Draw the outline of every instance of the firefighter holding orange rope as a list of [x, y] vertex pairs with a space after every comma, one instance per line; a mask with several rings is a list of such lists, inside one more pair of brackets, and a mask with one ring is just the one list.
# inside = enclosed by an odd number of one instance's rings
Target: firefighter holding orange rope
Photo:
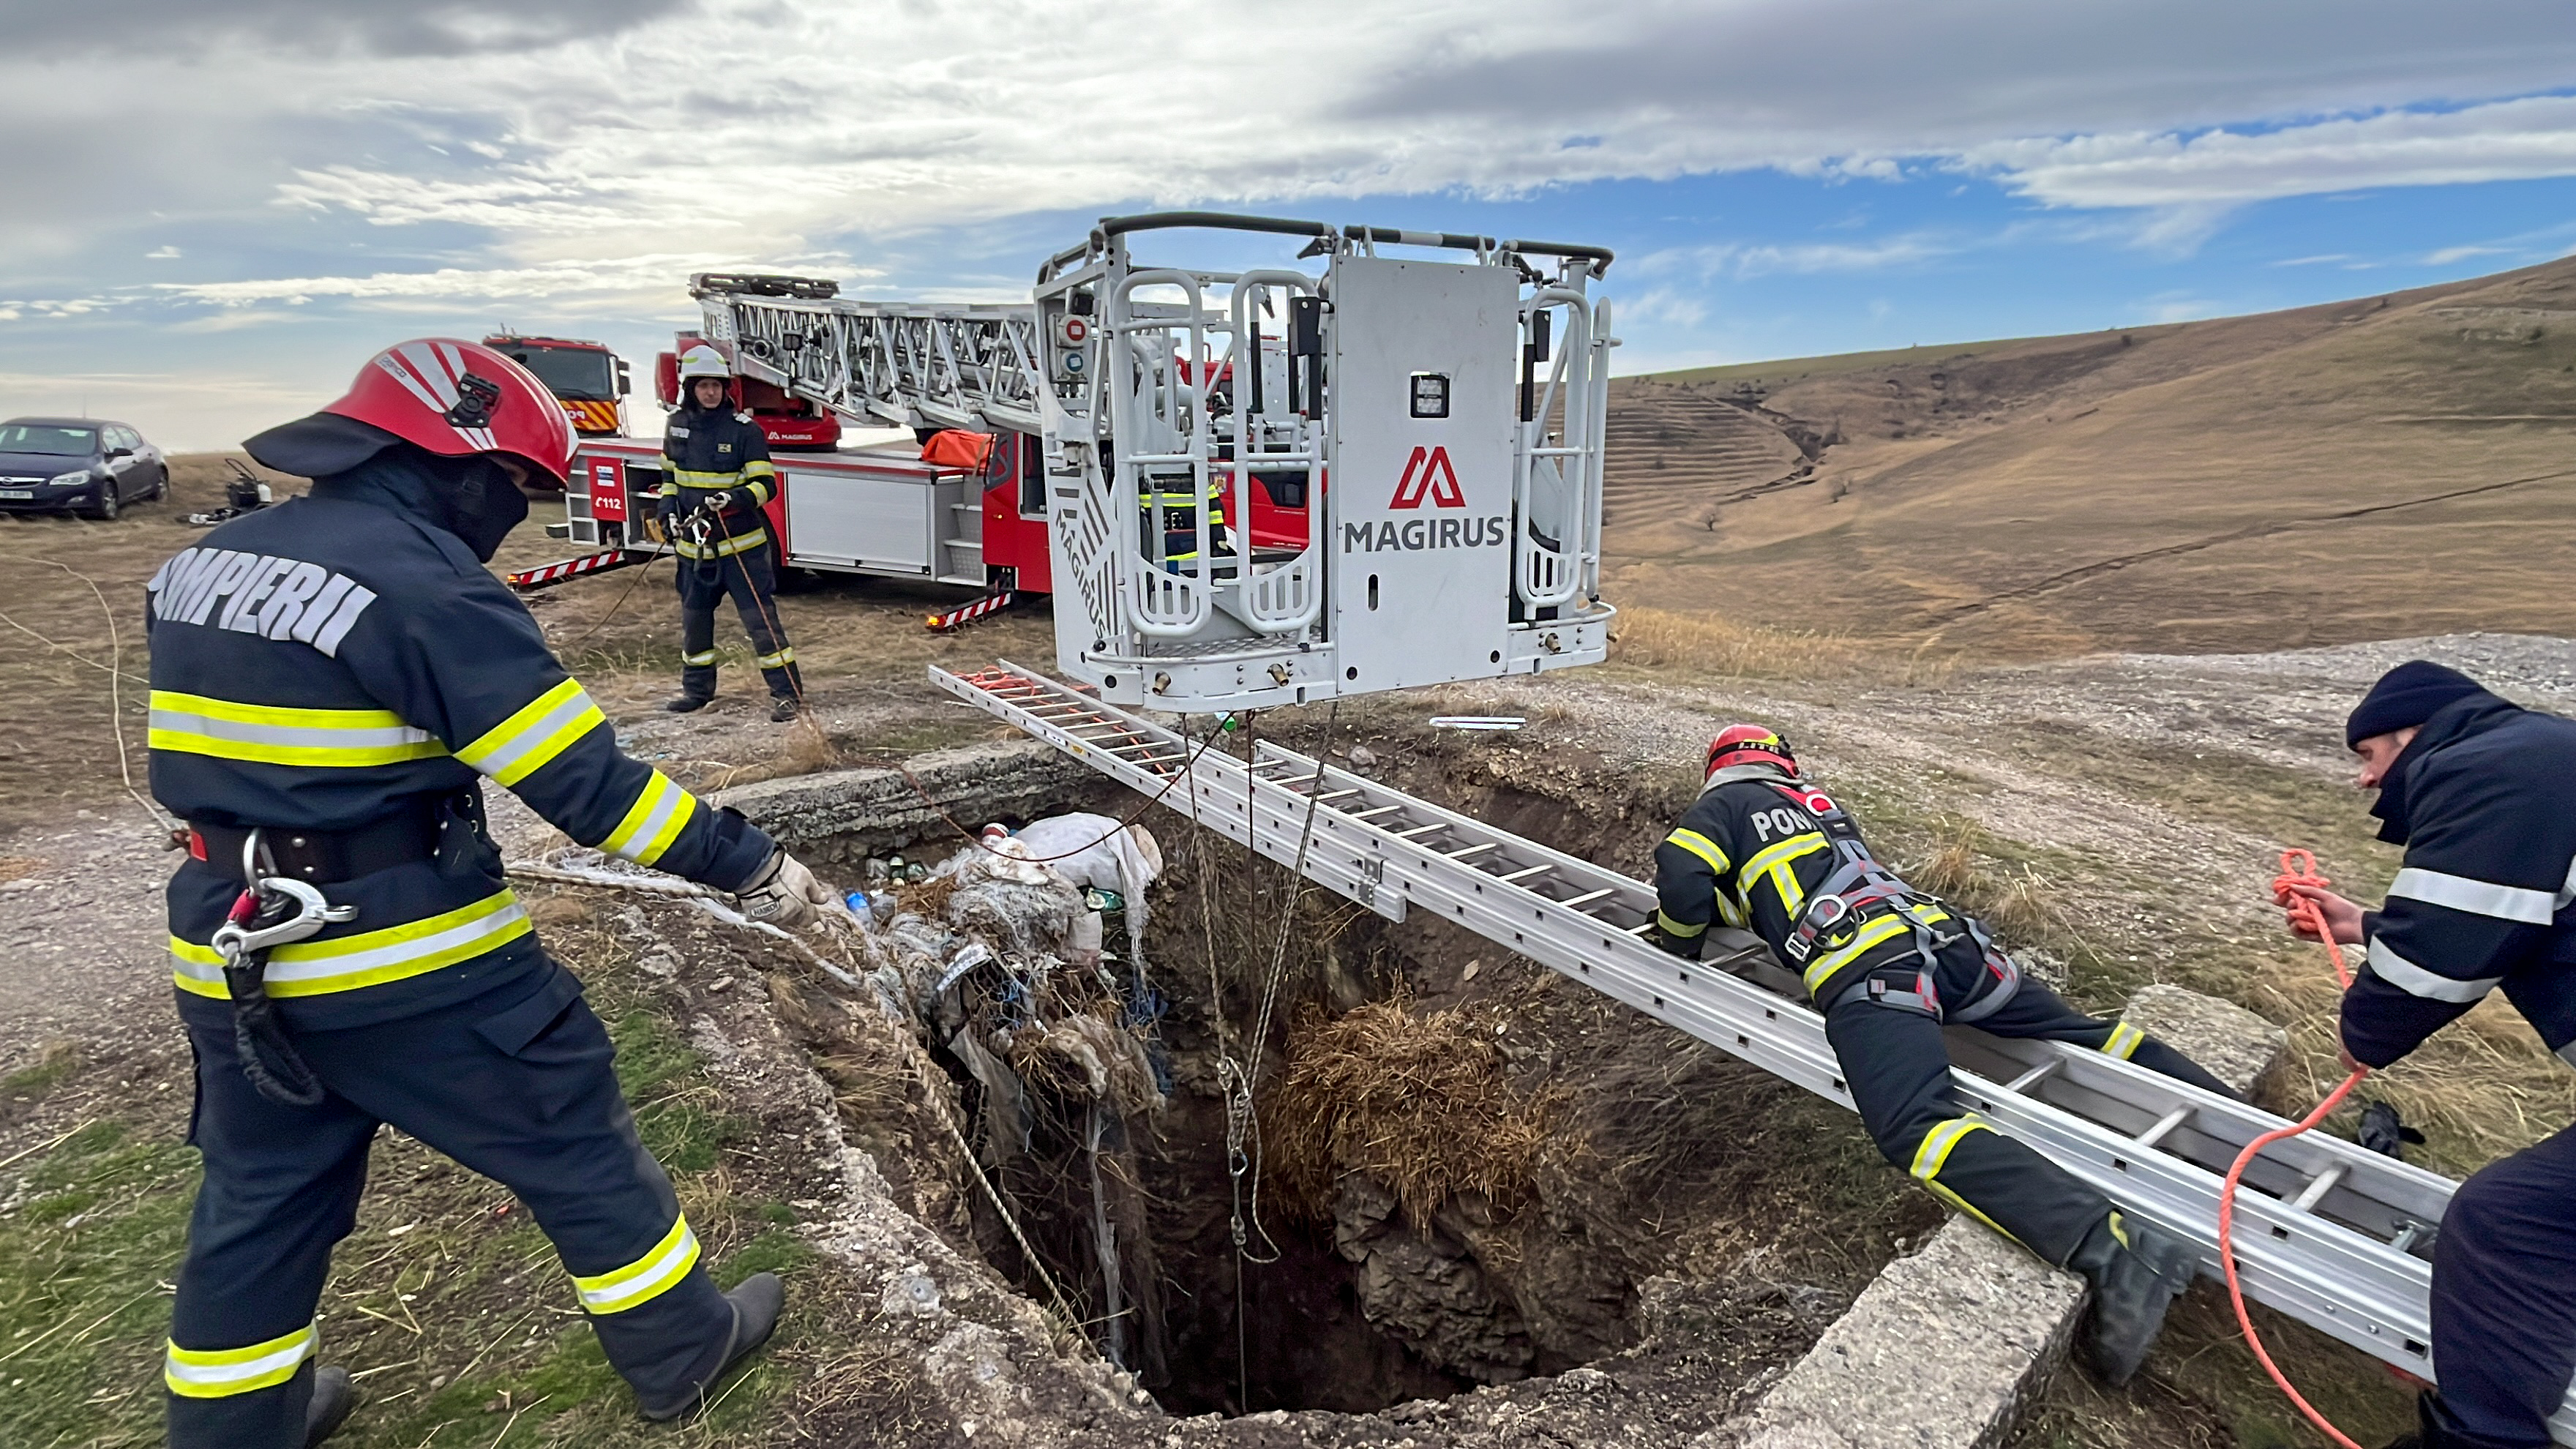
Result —
[[[2282, 902], [2310, 902], [2334, 942], [2367, 948], [2340, 1009], [2341, 1044], [2347, 1068], [2385, 1068], [2500, 987], [2555, 1054], [2576, 1066], [2576, 721], [2517, 707], [2448, 667], [2416, 659], [2384, 674], [2349, 717], [2346, 743], [2360, 761], [2358, 785], [2376, 789], [2380, 839], [2406, 847], [2402, 865], [2377, 912], [2318, 887], [2283, 880]], [[2434, 1245], [2431, 1296], [2432, 1352], [2442, 1387], [2420, 1402], [2421, 1429], [2391, 1449], [2547, 1449], [2548, 1420], [2566, 1398], [2576, 1358], [2576, 1126], [2474, 1172], [2452, 1196]]]

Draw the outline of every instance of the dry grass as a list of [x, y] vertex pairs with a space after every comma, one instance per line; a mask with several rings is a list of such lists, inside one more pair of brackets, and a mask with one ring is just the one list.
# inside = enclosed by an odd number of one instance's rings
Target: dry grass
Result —
[[1625, 606], [1613, 631], [1611, 661], [1654, 671], [1687, 671], [1695, 675], [1755, 679], [1834, 679], [1867, 673], [1883, 682], [1924, 688], [1945, 682], [1956, 667], [1956, 658], [1939, 652], [1938, 635], [1907, 649], [1868, 644], [1838, 632], [1778, 628], [1644, 606]]
[[1549, 1144], [1553, 1097], [1520, 1092], [1508, 1082], [1490, 1020], [1457, 1009], [1420, 1013], [1402, 998], [1373, 1003], [1335, 1017], [1311, 1010], [1291, 1030], [1287, 1070], [1264, 1110], [1265, 1146], [1281, 1181], [1312, 1210], [1327, 1215], [1334, 1185], [1346, 1173], [1363, 1172], [1387, 1184], [1417, 1227], [1445, 1202], [1460, 1193], [1477, 1193], [1505, 1212], [1529, 1197], [1542, 1150]]

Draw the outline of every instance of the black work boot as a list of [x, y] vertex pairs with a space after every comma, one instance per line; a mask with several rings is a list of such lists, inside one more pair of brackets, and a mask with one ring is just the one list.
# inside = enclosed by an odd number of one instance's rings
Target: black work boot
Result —
[[640, 1413], [650, 1421], [664, 1422], [695, 1414], [709, 1402], [711, 1392], [721, 1380], [769, 1339], [783, 1308], [784, 1291], [782, 1282], [774, 1273], [755, 1273], [724, 1295], [735, 1313], [731, 1339], [715, 1370], [694, 1386], [664, 1402], [639, 1402]]
[[355, 1396], [351, 1378], [347, 1370], [338, 1366], [321, 1366], [316, 1370], [306, 1413], [306, 1425], [303, 1445], [308, 1449], [321, 1444], [339, 1429], [354, 1407]]
[[713, 694], [701, 694], [684, 690], [682, 693], [666, 701], [662, 707], [666, 712], [679, 713], [695, 712], [712, 702]]
[[2171, 1301], [2189, 1287], [2196, 1265], [2196, 1253], [2188, 1242], [2115, 1211], [2092, 1229], [2065, 1266], [2088, 1277], [2094, 1290], [2088, 1355], [2096, 1373], [2111, 1386], [2123, 1386], [2134, 1376], [2159, 1333]]
[[770, 713], [770, 717], [773, 722], [782, 723], [790, 722], [797, 717], [800, 707], [798, 699], [790, 694], [774, 697]]

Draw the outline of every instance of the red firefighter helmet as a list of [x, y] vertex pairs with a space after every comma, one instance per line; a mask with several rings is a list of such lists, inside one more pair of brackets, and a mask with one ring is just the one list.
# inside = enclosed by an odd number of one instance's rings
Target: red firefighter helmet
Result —
[[1725, 727], [1708, 745], [1704, 778], [1730, 766], [1746, 764], [1764, 764], [1779, 769], [1792, 778], [1798, 777], [1799, 768], [1787, 740], [1769, 727], [1746, 722]]
[[[246, 446], [263, 464], [306, 477], [321, 476], [351, 468], [386, 447], [385, 434], [445, 457], [503, 453], [564, 484], [575, 442], [568, 417], [548, 389], [521, 365], [482, 344], [451, 338], [426, 338], [399, 343], [377, 354], [361, 370], [347, 393], [312, 416], [262, 434]], [[349, 428], [334, 419], [364, 424], [365, 428]]]

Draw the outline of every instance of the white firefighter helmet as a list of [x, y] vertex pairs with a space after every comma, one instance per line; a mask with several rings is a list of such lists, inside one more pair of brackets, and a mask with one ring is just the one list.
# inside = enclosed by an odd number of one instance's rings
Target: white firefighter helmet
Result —
[[703, 341], [692, 345], [682, 352], [678, 360], [678, 377], [684, 384], [699, 378], [711, 378], [730, 381], [733, 371], [724, 356], [713, 346]]

